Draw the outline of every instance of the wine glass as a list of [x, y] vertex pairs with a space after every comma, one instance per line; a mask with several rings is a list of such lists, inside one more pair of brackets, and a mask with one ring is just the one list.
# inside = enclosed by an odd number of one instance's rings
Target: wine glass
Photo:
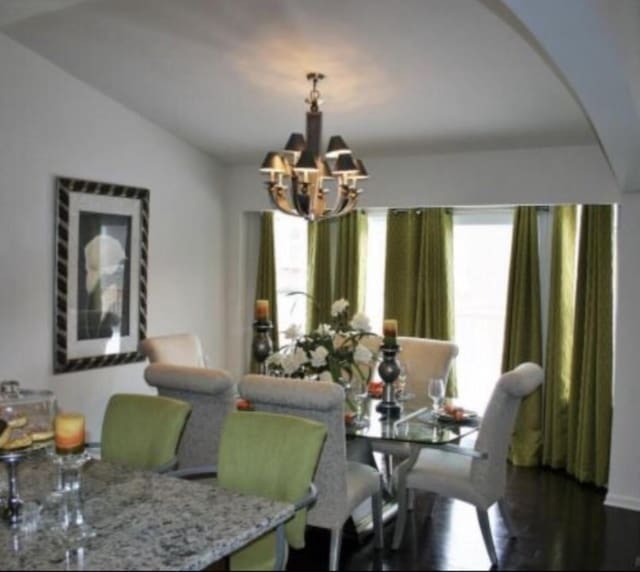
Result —
[[404, 361], [400, 360], [398, 362], [400, 369], [398, 376], [395, 383], [396, 387], [396, 397], [398, 401], [406, 401], [411, 399], [415, 397], [415, 395], [411, 393], [406, 391], [407, 382], [409, 371], [407, 364]]
[[428, 395], [431, 399], [433, 404], [432, 409], [432, 414], [435, 418], [445, 397], [445, 386], [443, 378], [430, 378], [428, 385]]

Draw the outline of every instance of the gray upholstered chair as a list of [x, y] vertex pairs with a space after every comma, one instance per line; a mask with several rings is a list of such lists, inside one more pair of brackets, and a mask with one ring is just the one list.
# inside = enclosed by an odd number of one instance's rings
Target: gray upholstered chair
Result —
[[501, 376], [496, 385], [484, 415], [474, 450], [477, 456], [471, 456], [468, 450], [461, 448], [456, 452], [441, 451], [436, 448], [425, 448], [421, 450], [414, 465], [409, 468], [412, 458], [399, 466], [394, 476], [398, 489], [399, 511], [392, 547], [397, 550], [402, 539], [408, 507], [408, 490], [423, 490], [464, 501], [475, 506], [486, 547], [493, 566], [498, 563], [488, 517], [488, 510], [496, 501], [510, 535], [515, 536], [504, 498], [506, 481], [506, 458], [516, 418], [521, 401], [537, 389], [543, 382], [543, 369], [534, 363], [524, 363]]
[[205, 367], [205, 361], [201, 343], [197, 335], [190, 334], [173, 334], [146, 338], [140, 343], [140, 348], [151, 363], [168, 363], [173, 365], [177, 365], [195, 367]]
[[344, 421], [344, 389], [333, 382], [312, 381], [253, 375], [248, 375], [238, 384], [239, 395], [248, 400], [256, 410], [292, 415], [323, 422], [327, 426], [328, 434], [320, 459], [314, 482], [318, 490], [318, 499], [315, 505], [309, 512], [307, 521], [310, 525], [331, 530], [330, 560], [329, 564], [330, 570], [338, 570], [343, 526], [355, 508], [371, 497], [376, 547], [382, 549], [382, 492], [380, 475], [373, 467], [359, 463], [346, 460], [346, 439]]
[[152, 363], [145, 370], [144, 374], [146, 382], [157, 389], [159, 395], [179, 399], [187, 402], [191, 405], [192, 411], [178, 449], [178, 460], [180, 468], [214, 465], [217, 463], [218, 446], [223, 422], [227, 414], [235, 408], [235, 385], [228, 371], [204, 367], [202, 347], [198, 337], [191, 334], [179, 334], [146, 338], [141, 344], [141, 349]]
[[236, 396], [234, 383], [229, 373], [221, 370], [170, 365], [161, 363], [151, 364], [145, 369], [144, 376], [148, 384], [156, 388], [161, 396], [173, 398], [188, 402], [191, 406], [192, 411], [185, 428], [178, 450], [179, 468], [213, 465], [217, 464], [219, 441], [224, 420], [229, 412], [235, 409]]

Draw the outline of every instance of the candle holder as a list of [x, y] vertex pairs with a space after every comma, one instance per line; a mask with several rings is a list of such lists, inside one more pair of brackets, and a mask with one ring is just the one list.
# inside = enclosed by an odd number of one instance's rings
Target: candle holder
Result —
[[52, 495], [58, 497], [59, 508], [58, 517], [58, 528], [64, 544], [69, 548], [75, 548], [82, 545], [96, 535], [95, 530], [85, 521], [83, 509], [83, 502], [81, 490], [81, 476], [84, 465], [93, 458], [85, 452], [77, 454], [61, 455], [54, 455], [53, 462], [58, 466], [58, 485]]
[[273, 328], [272, 322], [268, 320], [257, 320], [253, 322], [254, 334], [252, 342], [252, 349], [253, 357], [259, 365], [259, 373], [265, 375], [266, 373], [266, 360], [273, 352], [273, 344], [271, 339], [270, 332]]
[[386, 339], [381, 348], [383, 359], [378, 368], [379, 375], [385, 384], [383, 392], [383, 400], [375, 409], [382, 414], [384, 418], [391, 419], [399, 418], [402, 408], [397, 402], [395, 397], [394, 382], [398, 377], [400, 372], [400, 368], [396, 357], [401, 348], [396, 343]]

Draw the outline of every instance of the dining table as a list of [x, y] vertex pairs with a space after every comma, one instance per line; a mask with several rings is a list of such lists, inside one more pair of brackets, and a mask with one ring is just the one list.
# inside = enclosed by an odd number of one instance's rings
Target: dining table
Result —
[[[346, 423], [347, 453], [350, 460], [366, 463], [378, 468], [378, 464], [374, 455], [375, 443], [390, 444], [394, 447], [403, 449], [402, 460], [394, 470], [396, 482], [394, 487], [390, 474], [383, 474], [386, 486], [383, 510], [383, 522], [387, 522], [396, 516], [398, 508], [398, 496], [395, 491], [404, 491], [407, 474], [415, 464], [422, 448], [432, 448], [477, 458], [486, 458], [486, 454], [471, 447], [460, 446], [465, 438], [471, 437], [480, 430], [482, 419], [476, 415], [465, 416], [463, 420], [459, 421], [420, 405], [409, 399], [400, 402], [400, 414], [394, 417], [388, 416], [378, 411], [381, 399], [365, 396], [359, 407], [359, 415]], [[369, 504], [364, 502], [351, 516], [358, 535], [370, 532], [374, 526]], [[392, 466], [390, 453], [382, 454], [385, 468]], [[398, 530], [404, 528], [404, 523], [400, 523]]]
[[201, 570], [219, 561], [290, 519], [295, 512], [292, 504], [225, 490], [214, 482], [189, 481], [151, 472], [139, 471], [97, 460], [91, 460], [82, 469], [81, 494], [84, 519], [96, 534], [80, 546], [69, 546], [61, 532], [56, 513], [48, 505], [56, 479], [56, 468], [49, 457], [25, 461], [17, 468], [23, 502], [23, 523], [12, 527], [0, 521], [0, 569], [9, 570]]

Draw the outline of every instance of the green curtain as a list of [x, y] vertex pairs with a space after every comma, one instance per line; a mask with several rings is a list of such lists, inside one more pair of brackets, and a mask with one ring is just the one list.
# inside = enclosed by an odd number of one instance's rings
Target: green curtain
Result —
[[349, 301], [350, 316], [364, 310], [366, 261], [367, 225], [367, 217], [365, 212], [355, 211], [337, 219], [337, 239], [334, 294], [335, 299], [343, 298]]
[[542, 463], [553, 468], [565, 468], [567, 464], [567, 452], [569, 425], [569, 401], [571, 381], [573, 344], [576, 241], [576, 220], [577, 208], [574, 204], [553, 207], [553, 219], [549, 300], [544, 392], [544, 423]]
[[[398, 335], [449, 340], [453, 339], [453, 266], [452, 262], [453, 224], [451, 211], [443, 208], [428, 208], [403, 211], [389, 211], [387, 219], [387, 239], [385, 285], [384, 317], [398, 319]], [[453, 397], [457, 395], [457, 385], [453, 368], [447, 386], [447, 395]]]
[[331, 250], [331, 220], [325, 220], [309, 223], [308, 228], [308, 293], [311, 297], [308, 304], [308, 331], [315, 329], [322, 323], [329, 323], [331, 306], [334, 301], [332, 291]]
[[[505, 372], [526, 361], [542, 364], [542, 334], [537, 221], [537, 207], [517, 207], [514, 214], [506, 319], [503, 350], [502, 371]], [[513, 464], [521, 466], [534, 466], [540, 464], [542, 444], [542, 391], [538, 389], [521, 403], [511, 444], [510, 458]]]
[[[261, 226], [258, 263], [255, 293], [255, 300], [264, 299], [269, 301], [269, 306], [270, 318], [273, 324], [272, 339], [275, 351], [278, 349], [278, 336], [276, 270], [275, 253], [274, 226], [274, 213], [270, 211], [261, 213]], [[259, 371], [258, 364], [251, 358], [251, 371], [255, 373]]]
[[567, 471], [583, 482], [591, 482], [600, 486], [606, 485], [608, 478], [612, 407], [612, 359], [613, 355], [612, 336], [612, 308], [613, 244], [612, 239], [613, 209], [611, 205], [589, 206], [582, 207], [577, 275], [573, 365], [570, 393], [568, 458]]

